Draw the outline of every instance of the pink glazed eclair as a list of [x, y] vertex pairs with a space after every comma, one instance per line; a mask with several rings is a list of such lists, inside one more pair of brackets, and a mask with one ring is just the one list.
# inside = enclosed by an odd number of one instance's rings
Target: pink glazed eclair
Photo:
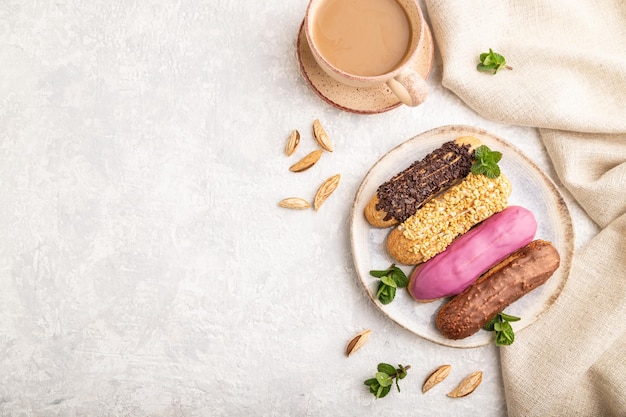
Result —
[[537, 229], [537, 222], [531, 211], [519, 206], [510, 206], [502, 211], [493, 215], [463, 235], [454, 240], [447, 249], [421, 265], [415, 268], [411, 275], [408, 290], [412, 297], [418, 301], [425, 302], [458, 294], [467, 288], [482, 274], [514, 252], [532, 241]]

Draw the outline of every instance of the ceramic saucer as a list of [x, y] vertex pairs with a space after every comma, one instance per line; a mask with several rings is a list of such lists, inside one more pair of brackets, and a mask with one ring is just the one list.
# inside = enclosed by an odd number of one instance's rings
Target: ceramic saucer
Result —
[[[297, 57], [301, 72], [307, 83], [314, 92], [325, 101], [335, 107], [345, 111], [362, 114], [374, 114], [389, 111], [402, 104], [385, 84], [376, 87], [364, 88], [356, 88], [341, 84], [329, 77], [319, 66], [315, 60], [306, 39], [303, 22], [299, 30], [296, 46]], [[425, 22], [426, 40], [420, 50], [420, 54], [415, 61], [414, 69], [427, 80], [432, 66], [434, 51], [431, 30]]]

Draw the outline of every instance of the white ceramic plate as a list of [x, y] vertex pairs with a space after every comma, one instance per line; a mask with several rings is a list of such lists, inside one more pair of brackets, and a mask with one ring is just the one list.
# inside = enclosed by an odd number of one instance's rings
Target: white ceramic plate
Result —
[[[479, 138], [485, 145], [504, 154], [500, 164], [502, 172], [512, 181], [513, 191], [508, 204], [522, 206], [532, 211], [539, 223], [535, 238], [552, 242], [562, 258], [560, 267], [547, 282], [508, 307], [505, 312], [520, 317], [520, 321], [512, 323], [514, 330], [518, 332], [536, 321], [556, 300], [568, 277], [574, 245], [574, 233], [568, 208], [554, 183], [527, 157], [511, 144], [483, 130], [468, 126], [444, 126], [418, 135], [393, 149], [379, 160], [368, 172], [357, 191], [350, 220], [352, 253], [357, 273], [365, 291], [384, 314], [401, 326], [426, 339], [446, 346], [470, 348], [494, 343], [494, 334], [483, 330], [463, 340], [450, 340], [440, 334], [434, 323], [436, 314], [446, 300], [439, 300], [429, 303], [415, 302], [405, 289], [399, 289], [393, 302], [385, 306], [376, 299], [378, 280], [369, 274], [369, 270], [382, 270], [388, 268], [394, 261], [386, 252], [384, 245], [390, 229], [378, 229], [370, 226], [363, 213], [365, 207], [376, 191], [379, 185], [444, 143], [462, 136], [470, 135]], [[413, 267], [398, 265], [408, 276]]]

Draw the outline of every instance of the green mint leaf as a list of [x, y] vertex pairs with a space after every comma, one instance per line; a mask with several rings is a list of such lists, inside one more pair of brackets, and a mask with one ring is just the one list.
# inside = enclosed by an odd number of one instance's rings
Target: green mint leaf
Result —
[[495, 151], [489, 151], [483, 153], [480, 160], [483, 164], [488, 165], [496, 164], [501, 160], [502, 156], [503, 155], [499, 152]]
[[482, 145], [480, 146], [474, 150], [474, 156], [475, 160], [479, 160], [483, 159], [484, 155], [489, 152], [489, 148], [485, 145]]
[[505, 58], [502, 55], [495, 52], [494, 53], [492, 49], [490, 49], [490, 53], [495, 63], [501, 63], [505, 62]]
[[488, 53], [486, 57], [484, 62], [488, 65], [491, 64], [497, 64], [497, 61], [496, 56], [491, 48], [490, 48]]
[[506, 62], [505, 58], [501, 55], [496, 53], [493, 53], [493, 60], [497, 65], [494, 72], [495, 75], [498, 71], [506, 66]]
[[512, 329], [508, 330], [506, 328], [507, 324], [510, 328], [509, 322], [502, 322], [500, 328], [501, 329], [496, 331], [496, 341], [495, 339], [496, 346], [509, 345], [513, 342]]
[[474, 156], [475, 160], [483, 161], [487, 159], [492, 152], [490, 148], [486, 145], [482, 145], [477, 148], [476, 148], [474, 152]]
[[381, 278], [381, 282], [391, 287], [397, 287], [396, 281], [393, 279], [392, 275], [386, 275]]
[[379, 365], [378, 363], [377, 369], [379, 372], [383, 372], [389, 375], [394, 375], [396, 374], [396, 370], [392, 365], [385, 363], [380, 363]]
[[504, 56], [500, 54], [495, 52], [490, 48], [488, 53], [481, 53], [479, 56], [479, 63], [476, 68], [480, 71], [493, 71], [494, 76], [501, 68], [511, 68], [506, 64], [506, 60]]
[[392, 272], [392, 277], [395, 283], [398, 288], [403, 288], [407, 286], [409, 282], [408, 278], [403, 271], [399, 268], [394, 266]]
[[505, 337], [512, 342], [514, 339], [514, 332], [512, 328], [512, 327], [508, 321], [504, 321], [501, 326], [502, 328], [501, 330]]
[[500, 54], [493, 52], [492, 48], [491, 50], [490, 48], [490, 57], [493, 63], [497, 64], [499, 66], [506, 63], [506, 61], [504, 57]]
[[387, 386], [385, 387], [381, 387], [381, 391], [377, 398], [382, 398], [386, 396], [390, 391], [391, 390], [391, 386]]
[[503, 346], [513, 344], [515, 336], [513, 329], [509, 322], [513, 322], [521, 319], [519, 317], [513, 316], [500, 312], [491, 320], [483, 326], [483, 329], [496, 332], [495, 343], [498, 346]]
[[364, 381], [364, 383], [365, 385], [370, 386], [374, 384], [377, 384], [377, 380], [375, 378], [371, 378]]
[[396, 287], [402, 288], [408, 285], [408, 279], [402, 270], [393, 263], [387, 270], [371, 270], [369, 274], [381, 280], [377, 289], [376, 298], [383, 304], [388, 304], [394, 300], [396, 293]]
[[507, 339], [503, 332], [498, 332], [496, 335], [496, 340], [495, 342], [496, 346], [506, 346], [511, 344], [512, 342]]
[[381, 281], [379, 284], [379, 289], [377, 293], [377, 297], [380, 302], [385, 305], [391, 303], [395, 297], [396, 293], [396, 288], [389, 286], [385, 284]]
[[387, 373], [383, 372], [377, 372], [375, 376], [377, 380], [381, 387], [384, 387], [389, 386], [393, 383], [393, 379]]
[[471, 168], [471, 170], [472, 174], [477, 175], [483, 175], [485, 172], [485, 167], [479, 164], [475, 163], [474, 163]]
[[474, 162], [471, 168], [471, 172], [475, 175], [484, 175], [491, 179], [496, 178], [500, 175], [500, 169], [497, 164], [502, 159], [502, 153], [497, 151], [493, 151], [485, 145], [482, 145], [474, 151]]
[[518, 317], [506, 314], [502, 312], [499, 314], [502, 319], [506, 321], [511, 322], [519, 321], [521, 319]]
[[485, 152], [482, 157], [481, 159], [481, 163], [486, 166], [487, 166], [491, 165], [495, 163], [495, 157], [493, 153], [494, 152]]
[[369, 392], [373, 394], [377, 399], [386, 396], [390, 391], [395, 379], [395, 384], [398, 391], [400, 393], [399, 379], [406, 377], [406, 372], [410, 367], [410, 365], [404, 366], [399, 364], [397, 369], [388, 363], [379, 363], [377, 367], [377, 371], [374, 378], [371, 378], [364, 381], [364, 384], [369, 387]]
[[398, 369], [395, 370], [396, 374], [396, 386], [399, 393], [400, 391], [399, 380], [405, 378], [407, 374], [407, 371], [410, 367], [410, 365], [404, 366], [400, 364], [398, 364]]
[[397, 374], [396, 374], [398, 379], [403, 379], [406, 377], [407, 373], [406, 368], [400, 364], [399, 363], [399, 367], [397, 370]]
[[495, 165], [490, 165], [483, 168], [483, 175], [491, 179], [495, 179], [495, 178], [499, 177], [501, 172], [499, 166], [494, 164]]
[[390, 270], [391, 269], [386, 269], [388, 270], [371, 270], [369, 274], [377, 278], [380, 278], [389, 274]]
[[[500, 332], [497, 333], [496, 338], [496, 345], [498, 346], [502, 346], [511, 345], [514, 341], [514, 334], [511, 328], [507, 329], [509, 330], [504, 330]], [[508, 321], [504, 323], [508, 324]]]
[[489, 65], [485, 65], [481, 63], [480, 62], [477, 66], [477, 70], [484, 72], [490, 72], [495, 70], [496, 69], [496, 65], [495, 64]]
[[376, 298], [380, 300], [381, 296], [383, 296], [383, 294], [388, 286], [383, 283], [384, 282], [379, 282], [378, 288], [377, 291]]
[[495, 323], [497, 323], [500, 318], [499, 315], [497, 315], [493, 318], [483, 326], [483, 329], [487, 331], [494, 331], [495, 329]]

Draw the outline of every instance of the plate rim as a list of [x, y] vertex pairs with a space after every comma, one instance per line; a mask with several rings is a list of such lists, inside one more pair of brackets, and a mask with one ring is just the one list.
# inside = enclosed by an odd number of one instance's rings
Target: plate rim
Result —
[[561, 259], [560, 266], [563, 277], [560, 282], [546, 302], [547, 307], [543, 309], [531, 319], [527, 320], [526, 324], [523, 328], [515, 331], [520, 332], [530, 327], [542, 317], [552, 306], [561, 294], [569, 278], [574, 250], [575, 232], [569, 208], [561, 192], [552, 178], [518, 147], [497, 135], [479, 127], [467, 125], [451, 124], [437, 127], [419, 133], [393, 147], [379, 158], [368, 170], [361, 181], [355, 195], [351, 209], [349, 221], [350, 233], [350, 246], [353, 263], [359, 284], [368, 297], [382, 314], [396, 324], [413, 334], [423, 339], [443, 346], [457, 348], [472, 348], [486, 346], [491, 342], [461, 343], [467, 339], [455, 340], [441, 340], [418, 333], [397, 320], [385, 310], [385, 306], [368, 291], [356, 258], [355, 243], [355, 224], [356, 216], [363, 216], [362, 211], [356, 212], [364, 189], [368, 184], [368, 179], [377, 166], [404, 147], [421, 138], [452, 132], [458, 132], [458, 137], [472, 135], [488, 137], [517, 154], [540, 178], [549, 188], [549, 190], [555, 198], [559, 215], [563, 222], [565, 237], [564, 242], [566, 253], [560, 255]]

